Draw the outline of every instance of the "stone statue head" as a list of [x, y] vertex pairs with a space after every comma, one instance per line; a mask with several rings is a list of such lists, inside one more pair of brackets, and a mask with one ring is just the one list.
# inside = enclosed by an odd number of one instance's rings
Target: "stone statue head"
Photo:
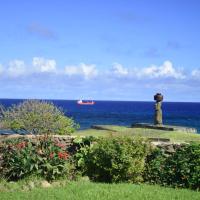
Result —
[[163, 95], [160, 93], [156, 93], [158, 94], [154, 95], [154, 99], [156, 102], [160, 102], [163, 101]]

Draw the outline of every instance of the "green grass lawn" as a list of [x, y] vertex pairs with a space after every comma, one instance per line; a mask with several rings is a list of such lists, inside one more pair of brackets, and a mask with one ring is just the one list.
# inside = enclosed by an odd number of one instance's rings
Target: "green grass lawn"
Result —
[[69, 200], [67, 199], [74, 200], [191, 200], [200, 200], [200, 192], [193, 191], [185, 189], [178, 189], [166, 188], [158, 186], [147, 185], [141, 184], [143, 185], [125, 184], [107, 184], [93, 183], [86, 181], [80, 182], [69, 182], [67, 185], [63, 186], [48, 188], [35, 188], [29, 191], [18, 191], [20, 190], [12, 191], [0, 191], [0, 199], [3, 200], [47, 200]]
[[108, 125], [104, 127], [106, 127], [110, 129], [109, 131], [107, 130], [100, 130], [90, 129], [78, 131], [73, 134], [73, 135], [78, 136], [100, 136], [119, 135], [139, 136], [140, 136], [148, 138], [166, 138], [173, 142], [185, 142], [196, 141], [200, 141], [200, 134], [192, 133], [181, 132], [175, 131], [168, 131], [151, 129], [143, 128], [131, 128], [122, 126], [118, 126]]

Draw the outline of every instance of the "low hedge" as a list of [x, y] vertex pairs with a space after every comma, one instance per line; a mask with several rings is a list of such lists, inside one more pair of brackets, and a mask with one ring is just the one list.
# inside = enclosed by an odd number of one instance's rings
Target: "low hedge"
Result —
[[0, 157], [0, 177], [3, 177], [9, 180], [18, 180], [34, 174], [39, 175], [49, 180], [57, 179], [64, 176], [66, 177], [73, 177], [81, 171], [83, 176], [87, 175], [92, 181], [112, 183], [125, 182], [137, 183], [144, 182], [152, 184], [159, 184], [165, 186], [169, 186], [183, 188], [187, 188], [199, 190], [200, 188], [200, 144], [195, 143], [182, 145], [173, 153], [168, 154], [161, 148], [156, 147], [152, 149], [149, 143], [140, 138], [127, 137], [117, 136], [109, 136], [111, 137], [93, 138], [78, 138], [74, 140], [74, 150], [69, 152], [63, 144], [52, 140], [49, 138], [40, 138], [35, 144], [27, 140], [15, 139], [1, 144], [1, 152], [3, 152]]
[[170, 155], [166, 155], [162, 149], [157, 148], [148, 156], [147, 156], [145, 168], [144, 179], [145, 181], [150, 183], [170, 186], [175, 187], [195, 189], [200, 190], [200, 144], [194, 143], [189, 145], [185, 145], [180, 148], [176, 150], [176, 152]]

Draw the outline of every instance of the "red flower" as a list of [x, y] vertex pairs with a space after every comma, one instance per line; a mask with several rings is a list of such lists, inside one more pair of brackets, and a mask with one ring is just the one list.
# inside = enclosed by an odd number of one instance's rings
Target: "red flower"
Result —
[[51, 159], [54, 157], [54, 153], [52, 151], [49, 156]]
[[58, 155], [59, 159], [64, 159], [64, 160], [68, 159], [69, 155], [67, 152], [58, 152]]
[[25, 148], [27, 143], [26, 142], [22, 142], [16, 145], [16, 146], [18, 149]]

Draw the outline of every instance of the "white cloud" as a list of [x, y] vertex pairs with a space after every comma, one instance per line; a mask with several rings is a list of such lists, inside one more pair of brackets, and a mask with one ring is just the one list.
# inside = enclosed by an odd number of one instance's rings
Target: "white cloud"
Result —
[[150, 67], [142, 68], [134, 68], [130, 69], [126, 68], [122, 65], [118, 63], [114, 63], [113, 67], [110, 72], [112, 73], [110, 74], [114, 74], [121, 77], [125, 77], [140, 78], [138, 79], [145, 78], [149, 78], [153, 79], [158, 78], [169, 78], [169, 77], [177, 79], [184, 79], [185, 77], [185, 76], [181, 70], [174, 68], [172, 62], [168, 61], [165, 61], [161, 66], [151, 65]]
[[95, 65], [88, 65], [84, 63], [82, 63], [78, 66], [66, 66], [65, 69], [65, 74], [67, 74], [69, 76], [77, 75], [81, 75], [86, 79], [90, 79], [98, 75], [98, 70], [97, 70]]
[[66, 66], [65, 69], [65, 74], [69, 75], [70, 76], [74, 75], [81, 74], [80, 71], [80, 69], [76, 66]]
[[191, 73], [192, 77], [193, 77], [197, 79], [199, 79], [200, 77], [200, 69], [195, 69], [194, 71], [193, 69]]
[[95, 65], [87, 65], [83, 63], [80, 64], [80, 68], [81, 68], [86, 79], [87, 79], [97, 76], [98, 72], [98, 70], [97, 70]]
[[3, 74], [4, 70], [4, 68], [2, 64], [0, 64], [0, 74]]
[[56, 72], [56, 61], [52, 59], [46, 59], [42, 57], [34, 57], [32, 63], [33, 66], [35, 67], [36, 71], [41, 72]]
[[128, 69], [123, 67], [122, 65], [118, 63], [114, 63], [113, 66], [113, 67], [112, 71], [116, 74], [120, 76], [123, 75], [121, 76], [126, 75], [128, 74]]
[[[6, 74], [10, 76], [19, 76], [21, 75], [37, 73], [52, 72], [55, 74], [65, 75], [72, 76], [80, 76], [87, 80], [98, 76], [99, 72], [95, 64], [89, 64], [81, 63], [78, 65], [66, 66], [64, 69], [56, 67], [56, 61], [53, 59], [48, 59], [41, 57], [34, 57], [32, 61], [32, 65], [27, 68], [23, 60], [16, 60], [10, 61], [7, 68], [1, 65], [0, 66], [0, 73]], [[194, 70], [189, 74], [186, 75], [180, 70], [174, 67], [171, 61], [165, 61], [161, 66], [153, 65], [149, 67], [143, 68], [127, 68], [122, 65], [118, 63], [114, 63], [112, 68], [108, 71], [101, 71], [101, 77], [106, 78], [106, 76], [119, 77], [131, 78], [138, 79], [143, 79], [148, 78], [155, 79], [159, 78], [164, 80], [166, 78], [183, 79], [191, 77], [195, 78], [200, 77], [200, 70]]]
[[[13, 60], [4, 65], [0, 65], [0, 85], [4, 85], [4, 87], [0, 87], [2, 95], [5, 95], [15, 97], [20, 97], [20, 93], [24, 97], [23, 95], [28, 95], [33, 98], [37, 97], [39, 98], [43, 97], [60, 98], [72, 98], [81, 98], [79, 96], [87, 96], [89, 92], [91, 95], [95, 94], [96, 98], [125, 99], [140, 99], [140, 94], [144, 92], [147, 98], [156, 92], [159, 91], [163, 93], [167, 93], [176, 94], [178, 99], [182, 98], [182, 95], [192, 90], [194, 95], [199, 93], [200, 68], [191, 70], [189, 72], [185, 71], [185, 72], [173, 66], [172, 62], [166, 61], [161, 65], [152, 65], [148, 67], [140, 68], [139, 67], [133, 68], [129, 68], [118, 63], [114, 63], [110, 69], [103, 69], [99, 71], [97, 65], [81, 63], [80, 64], [63, 67], [62, 66], [56, 67], [56, 61], [52, 59], [48, 59], [41, 57], [34, 57], [31, 64], [27, 64], [22, 60]], [[86, 80], [91, 80], [89, 85]], [[49, 74], [43, 72], [55, 72]], [[69, 95], [68, 97], [64, 96], [67, 94]]]
[[185, 77], [181, 70], [178, 70], [174, 68], [172, 62], [168, 61], [166, 61], [160, 66], [153, 65], [151, 66], [146, 68], [140, 69], [135, 69], [136, 74], [138, 77], [142, 77], [159, 78], [164, 78], [171, 77], [177, 79], [184, 79]]
[[9, 76], [15, 77], [26, 74], [27, 73], [27, 69], [26, 69], [24, 61], [20, 60], [14, 60], [9, 62], [7, 72]]

